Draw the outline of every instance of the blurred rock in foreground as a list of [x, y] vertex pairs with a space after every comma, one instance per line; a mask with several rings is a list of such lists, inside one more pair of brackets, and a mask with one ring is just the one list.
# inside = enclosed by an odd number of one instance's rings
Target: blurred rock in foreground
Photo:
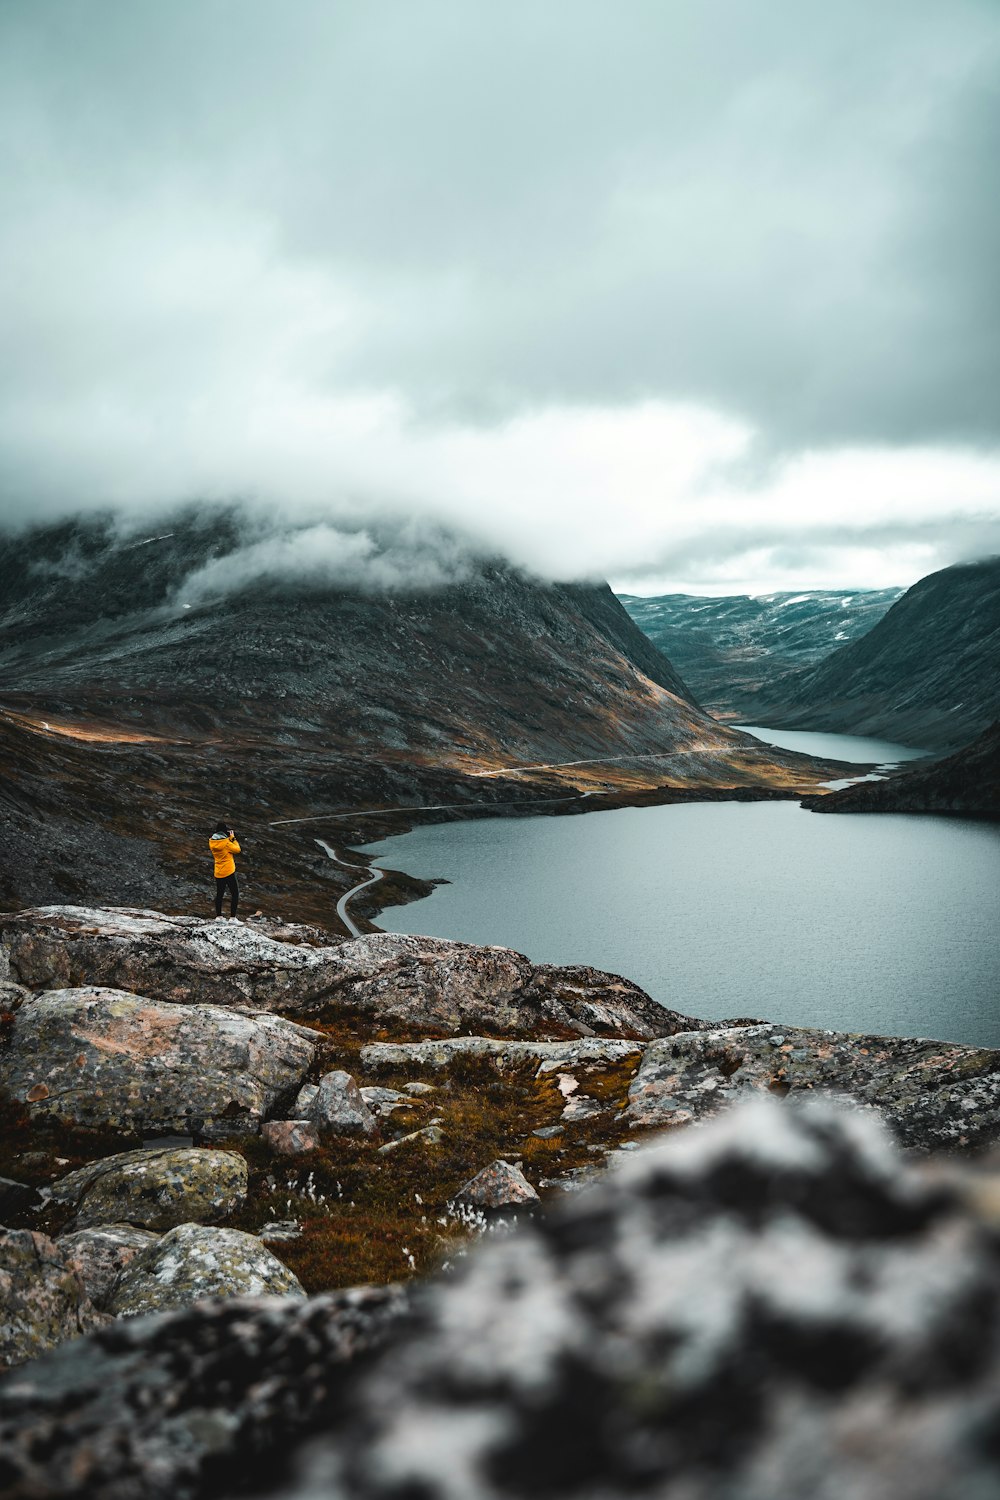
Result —
[[[455, 1274], [424, 1285], [384, 1351], [336, 1389], [338, 1299], [205, 1307], [98, 1331], [10, 1375], [0, 1390], [0, 1432], [8, 1493], [19, 1496], [208, 1497], [252, 1488], [281, 1500], [520, 1500], [527, 1495], [612, 1500], [646, 1493], [672, 1500], [988, 1500], [1000, 1485], [1000, 1184], [988, 1167], [916, 1165], [900, 1156], [873, 1117], [819, 1101], [798, 1108], [761, 1099], [630, 1155], [606, 1181], [504, 1239], [481, 1242]], [[323, 1434], [297, 1458], [293, 1435]], [[288, 1464], [286, 1478], [267, 1478], [267, 1459]]]

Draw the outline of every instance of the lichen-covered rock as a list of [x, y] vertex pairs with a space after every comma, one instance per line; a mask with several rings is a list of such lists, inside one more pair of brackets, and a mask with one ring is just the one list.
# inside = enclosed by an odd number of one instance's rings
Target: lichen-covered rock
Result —
[[275, 1257], [257, 1237], [240, 1231], [186, 1223], [168, 1231], [147, 1249], [139, 1253], [120, 1275], [107, 1302], [108, 1311], [117, 1316], [132, 1316], [185, 1306], [207, 1297], [253, 1297], [271, 1295], [305, 1296], [297, 1277]]
[[412, 1094], [378, 1086], [361, 1086], [360, 1093], [365, 1103], [375, 1116], [386, 1117], [399, 1110], [412, 1110], [420, 1107], [420, 1101]]
[[[606, 1038], [587, 1038], [551, 1041], [501, 1040], [478, 1036], [462, 1036], [415, 1042], [369, 1044], [361, 1049], [361, 1064], [366, 1071], [377, 1072], [382, 1069], [401, 1069], [411, 1066], [444, 1068], [460, 1057], [484, 1057], [492, 1059], [501, 1067], [506, 1063], [537, 1061], [541, 1073], [582, 1065], [608, 1066], [632, 1059], [638, 1064], [645, 1046], [637, 1041]], [[429, 1085], [407, 1084], [408, 1090], [418, 1092]]]
[[703, 1023], [663, 1007], [626, 979], [584, 967], [537, 966], [513, 950], [381, 932], [344, 942], [331, 937], [326, 947], [307, 941], [283, 941], [251, 925], [174, 916], [138, 909], [49, 906], [0, 917], [0, 950], [12, 979], [35, 990], [66, 988], [95, 983], [171, 1002], [224, 1004], [305, 1015], [341, 1006], [377, 1017], [383, 1025], [425, 1026], [447, 1031], [482, 1031], [511, 1036], [594, 1034], [649, 1038], [697, 1028]]
[[148, 1135], [175, 1132], [220, 1138], [255, 1133], [279, 1099], [294, 1091], [316, 1054], [316, 1033], [278, 1016], [241, 1014], [219, 1006], [173, 1005], [114, 990], [88, 988], [45, 992], [28, 1000], [15, 1015], [10, 1045], [0, 1056], [0, 1085], [35, 1117], [47, 1116], [75, 1125], [109, 1127]]
[[462, 1186], [453, 1197], [456, 1204], [490, 1212], [515, 1209], [538, 1204], [540, 1200], [537, 1192], [518, 1167], [499, 1159], [486, 1167]]
[[[608, 1177], [502, 1240], [481, 1241], [452, 1276], [415, 1288], [413, 1315], [396, 1325], [391, 1343], [349, 1381], [341, 1377], [340, 1332], [330, 1336], [331, 1305], [345, 1293], [262, 1309], [242, 1303], [209, 1304], [180, 1315], [109, 1327], [0, 1380], [0, 1443], [14, 1493], [108, 1500], [209, 1497], [247, 1484], [282, 1500], [456, 1500], [633, 1500], [637, 1494], [684, 1500], [939, 1500], [945, 1495], [987, 1500], [1000, 1486], [1000, 1320], [997, 1316], [1000, 1225], [997, 1176], [948, 1164], [932, 1171], [900, 1157], [873, 1116], [816, 1101], [801, 1107], [760, 1098], [712, 1122], [630, 1153]], [[261, 1481], [279, 1457], [290, 1465], [288, 1480]]]
[[103, 1309], [118, 1275], [138, 1253], [156, 1242], [158, 1235], [127, 1223], [109, 1223], [61, 1235], [56, 1244], [80, 1279], [86, 1293], [96, 1308]]
[[11, 1013], [19, 1008], [22, 1003], [30, 996], [31, 991], [23, 986], [0, 978], [0, 1013], [6, 1012]]
[[59, 1343], [79, 1336], [101, 1320], [73, 1263], [63, 1247], [41, 1233], [24, 1230], [0, 1229], [0, 1364], [14, 1365], [33, 1358]]
[[696, 1029], [703, 1023], [665, 1008], [628, 980], [590, 968], [535, 965], [515, 950], [393, 934], [368, 934], [342, 945], [337, 954], [345, 977], [339, 994], [357, 1009], [378, 1015], [383, 1024], [418, 1025], [452, 1032], [478, 1030], [508, 1036], [563, 1035], [567, 1032], [641, 1038], [670, 1035], [679, 1030]]
[[399, 1287], [361, 1287], [309, 1298], [230, 1299], [149, 1317], [112, 1323], [92, 1337], [65, 1346], [0, 1379], [0, 1433], [4, 1492], [21, 1496], [70, 1497], [79, 1500], [185, 1500], [259, 1487], [262, 1472], [298, 1433], [322, 1426], [340, 1401], [343, 1384], [353, 1377], [353, 1360], [391, 1336], [406, 1308], [406, 1298]]
[[269, 1148], [278, 1155], [292, 1156], [306, 1153], [317, 1149], [321, 1143], [320, 1131], [316, 1123], [307, 1119], [279, 1120], [264, 1123], [261, 1131], [262, 1139]]
[[49, 1190], [54, 1200], [76, 1205], [76, 1226], [82, 1229], [90, 1225], [126, 1222], [152, 1229], [162, 1230], [193, 1221], [213, 1223], [230, 1215], [246, 1200], [249, 1173], [245, 1159], [235, 1152], [213, 1149], [164, 1147], [137, 1150], [98, 1160], [56, 1181]]
[[608, 1178], [503, 1240], [480, 1243], [451, 1281], [422, 1290], [415, 1319], [355, 1387], [281, 1500], [384, 1500], [410, 1494], [425, 1500], [520, 1500], [526, 1495], [564, 1500], [626, 1500], [645, 1494], [687, 1500], [939, 1500], [944, 1494], [985, 1500], [1000, 1489], [1000, 1341], [997, 1224], [969, 1209], [970, 1198], [903, 1163], [874, 1119], [824, 1103], [803, 1110], [765, 1099], [629, 1156]]
[[15, 914], [0, 914], [0, 949], [4, 950], [12, 979], [32, 989], [69, 989], [91, 984], [134, 992], [160, 1001], [242, 1006], [276, 1013], [305, 1008], [339, 976], [334, 939], [328, 947], [278, 940], [253, 924], [211, 921], [132, 908], [90, 908], [65, 905], [41, 907]]
[[345, 1135], [354, 1136], [368, 1136], [376, 1130], [376, 1120], [364, 1100], [355, 1079], [345, 1071], [335, 1070], [323, 1076], [319, 1083], [316, 1095], [310, 1106], [308, 1118], [316, 1125], [322, 1137]]
[[318, 1085], [314, 1083], [307, 1083], [302, 1085], [296, 1097], [291, 1110], [291, 1117], [297, 1120], [309, 1118], [309, 1112], [318, 1092]]
[[422, 1128], [387, 1142], [377, 1148], [379, 1155], [388, 1155], [402, 1148], [417, 1146], [436, 1146], [442, 1143], [445, 1135], [440, 1123], [434, 1122]]
[[649, 1044], [629, 1092], [628, 1118], [636, 1126], [678, 1126], [708, 1117], [748, 1092], [768, 1092], [782, 1095], [815, 1092], [843, 1093], [879, 1112], [904, 1144], [926, 1149], [963, 1148], [996, 1140], [1000, 1134], [1000, 1051], [907, 1038], [890, 1038], [789, 1027], [758, 1025], [681, 1035]]

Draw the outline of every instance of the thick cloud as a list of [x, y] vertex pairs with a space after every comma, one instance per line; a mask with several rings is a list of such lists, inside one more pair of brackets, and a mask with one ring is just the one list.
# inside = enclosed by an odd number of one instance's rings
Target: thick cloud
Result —
[[996, 329], [1000, 202], [991, 189], [1000, 138], [1000, 15], [993, 0], [758, 0], [599, 0], [420, 0], [383, 6], [356, 0], [134, 0], [36, 1], [0, 8], [0, 135], [4, 148], [0, 297], [0, 506], [14, 523], [91, 504], [151, 510], [188, 498], [246, 496], [308, 525], [361, 526], [388, 513], [424, 516], [548, 572], [613, 572], [625, 582], [655, 574], [701, 587], [757, 581], [904, 582], [973, 545], [996, 548], [1000, 490], [1000, 343]]

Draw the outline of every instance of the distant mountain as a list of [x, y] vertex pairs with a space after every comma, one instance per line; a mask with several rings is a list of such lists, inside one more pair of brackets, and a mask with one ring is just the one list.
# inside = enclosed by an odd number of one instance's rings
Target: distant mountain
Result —
[[802, 804], [817, 812], [876, 812], [943, 813], [1000, 818], [1000, 723], [995, 723], [971, 744], [946, 758], [909, 769], [882, 780], [861, 782], [832, 794], [808, 797]]
[[47, 529], [0, 542], [0, 669], [6, 697], [29, 697], [53, 714], [97, 716], [144, 731], [202, 739], [255, 737], [331, 751], [430, 754], [450, 763], [536, 760], [663, 751], [709, 741], [721, 751], [739, 741], [703, 715], [670, 663], [631, 622], [606, 585], [543, 585], [498, 562], [478, 561], [467, 581], [439, 589], [376, 594], [332, 586], [306, 586], [259, 577], [234, 591], [183, 603], [185, 581], [210, 559], [238, 557], [246, 542], [239, 516], [227, 512], [205, 521], [188, 514], [158, 537], [122, 539], [106, 521]]
[[[108, 520], [49, 527], [0, 540], [0, 905], [72, 896], [170, 904], [169, 890], [189, 894], [209, 818], [223, 814], [252, 834], [260, 890], [297, 895], [286, 915], [330, 916], [313, 905], [317, 825], [290, 828], [279, 820], [337, 809], [407, 806], [527, 807], [587, 796], [637, 797], [668, 788], [695, 795], [737, 789], [812, 789], [829, 769], [731, 730], [704, 714], [671, 664], [636, 627], [605, 585], [544, 585], [495, 560], [470, 561], [461, 582], [435, 589], [375, 593], [317, 582], [307, 586], [240, 570], [259, 539], [239, 511], [179, 514], [150, 535], [121, 536]], [[242, 585], [209, 595], [189, 581], [220, 559]], [[331, 830], [346, 837], [352, 825], [341, 820]]]
[[818, 591], [710, 598], [678, 594], [646, 598], [624, 594], [618, 596], [634, 622], [670, 658], [698, 701], [707, 709], [723, 718], [751, 721], [749, 706], [756, 694], [786, 672], [817, 663], [844, 642], [851, 642], [871, 629], [904, 592], [901, 588], [876, 591]]
[[772, 726], [869, 734], [930, 749], [949, 749], [963, 745], [985, 730], [1000, 715], [1000, 557], [950, 567], [925, 577], [907, 591], [865, 636], [837, 650], [817, 665], [765, 683], [748, 705], [749, 721]]

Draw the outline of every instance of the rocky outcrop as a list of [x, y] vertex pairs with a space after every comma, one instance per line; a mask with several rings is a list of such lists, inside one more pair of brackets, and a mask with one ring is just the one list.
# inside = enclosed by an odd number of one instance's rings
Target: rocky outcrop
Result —
[[194, 1221], [213, 1223], [230, 1215], [245, 1201], [249, 1177], [245, 1159], [236, 1153], [222, 1150], [168, 1147], [122, 1153], [96, 1161], [56, 1181], [49, 1191], [55, 1201], [76, 1205], [76, 1227], [123, 1222], [160, 1231]]
[[[468, 1036], [407, 1043], [373, 1043], [361, 1049], [361, 1066], [370, 1071], [405, 1068], [409, 1066], [443, 1068], [462, 1057], [488, 1057], [500, 1065], [528, 1060], [538, 1062], [540, 1072], [548, 1072], [560, 1068], [584, 1065], [608, 1066], [633, 1058], [638, 1063], [644, 1049], [642, 1044], [630, 1040], [586, 1039], [559, 1041], [506, 1041], [476, 1036]], [[412, 1084], [409, 1088], [416, 1089], [420, 1084]]]
[[518, 1166], [502, 1160], [496, 1160], [463, 1185], [454, 1196], [454, 1205], [489, 1212], [520, 1209], [539, 1204], [539, 1195]]
[[701, 1023], [664, 1008], [628, 980], [590, 968], [535, 965], [514, 950], [393, 934], [371, 934], [346, 943], [338, 950], [345, 977], [339, 996], [363, 1013], [377, 1015], [383, 1025], [422, 1026], [446, 1032], [477, 1031], [503, 1036], [564, 1036], [568, 1034], [647, 1038], [699, 1027]]
[[406, 1303], [399, 1287], [362, 1287], [308, 1299], [272, 1298], [201, 1303], [181, 1311], [111, 1324], [86, 1342], [70, 1344], [0, 1381], [0, 1435], [5, 1489], [12, 1494], [96, 1500], [189, 1500], [196, 1495], [218, 1495], [259, 1479], [295, 1435], [322, 1426], [338, 1403], [356, 1356], [378, 1346], [398, 1323]]
[[877, 1111], [904, 1144], [929, 1150], [976, 1146], [995, 1141], [1000, 1133], [1000, 1052], [923, 1040], [869, 1036], [787, 1027], [757, 1026], [708, 1031], [650, 1043], [629, 1092], [628, 1117], [633, 1125], [669, 1127], [704, 1119], [752, 1091], [783, 1095], [816, 1092], [844, 1094]]
[[172, 1229], [134, 1257], [118, 1278], [106, 1303], [110, 1314], [129, 1317], [188, 1305], [208, 1297], [254, 1297], [270, 1295], [304, 1297], [305, 1293], [294, 1274], [277, 1259], [256, 1236], [230, 1229], [213, 1228], [195, 1224], [183, 1224]]
[[162, 1002], [232, 1005], [273, 1012], [308, 1009], [340, 977], [334, 948], [279, 940], [246, 923], [214, 922], [142, 909], [47, 906], [0, 918], [0, 946], [13, 979], [32, 989], [65, 989], [95, 985], [134, 992]]
[[[385, 1500], [407, 1494], [426, 1500], [664, 1496], [698, 1500], [800, 1500], [805, 1495], [863, 1500], [939, 1500], [942, 1495], [988, 1496], [1000, 1486], [1000, 1347], [997, 1282], [1000, 1236], [996, 1176], [954, 1169], [930, 1172], [900, 1158], [874, 1118], [819, 1102], [791, 1108], [763, 1098], [705, 1126], [629, 1155], [604, 1182], [504, 1238], [481, 1241], [452, 1276], [417, 1290], [414, 1312], [350, 1386], [337, 1380], [339, 1351], [309, 1326], [311, 1301], [273, 1313], [262, 1337], [258, 1314], [230, 1305], [103, 1331], [0, 1383], [0, 1433], [19, 1494], [207, 1497], [256, 1471], [257, 1489], [287, 1500]], [[261, 1458], [287, 1454], [292, 1478], [263, 1486]], [[248, 1452], [222, 1485], [206, 1461], [206, 1447], [229, 1464], [245, 1440]], [[324, 1433], [299, 1456], [289, 1441], [289, 1428]]]
[[115, 990], [87, 988], [49, 991], [33, 997], [15, 1015], [9, 1048], [0, 1056], [0, 1085], [36, 1117], [47, 1117], [78, 1125], [107, 1127], [146, 1134], [177, 1132], [220, 1138], [255, 1133], [279, 1100], [295, 1091], [316, 1053], [316, 1034], [281, 1017], [243, 1014], [219, 1006], [170, 1004]]
[[279, 941], [244, 924], [211, 922], [124, 908], [44, 907], [0, 918], [0, 950], [14, 979], [38, 991], [97, 984], [130, 991], [167, 1003], [230, 1005], [303, 1016], [340, 1008], [375, 1018], [380, 1024], [515, 1036], [593, 1034], [644, 1039], [697, 1028], [703, 1023], [661, 1006], [628, 980], [588, 968], [534, 965], [514, 950], [384, 933], [324, 946]]
[[155, 1243], [158, 1235], [127, 1223], [106, 1223], [98, 1226], [79, 1230], [61, 1235], [56, 1243], [79, 1278], [86, 1294], [97, 1309], [104, 1309], [115, 1282], [121, 1272], [138, 1254]]
[[67, 1250], [43, 1234], [26, 1230], [0, 1229], [0, 1364], [14, 1365], [31, 1359], [58, 1344], [83, 1334], [101, 1319]]

